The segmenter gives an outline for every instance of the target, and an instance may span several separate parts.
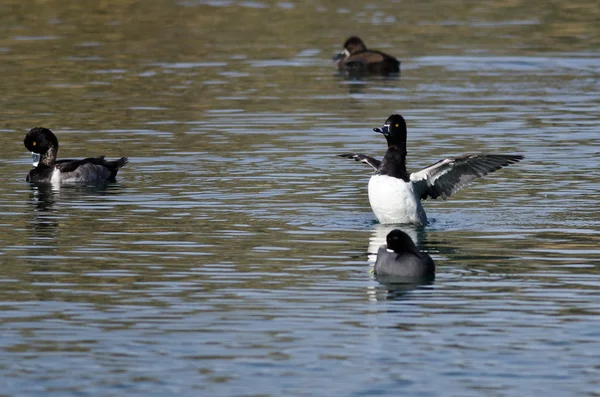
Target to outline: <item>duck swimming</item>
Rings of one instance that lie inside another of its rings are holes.
[[[103,156],[78,160],[57,160],[57,154],[59,146],[57,138],[51,130],[41,127],[35,127],[28,132],[24,139],[24,145],[33,155],[33,168],[26,177],[26,181],[30,182],[58,184],[84,182],[89,183],[114,181],[119,169],[128,164],[128,160],[125,156],[113,161],[106,161]]]
[[[390,231],[386,238],[387,245],[382,245],[378,250],[376,262],[374,266],[374,275],[382,277],[399,277],[414,278],[433,277],[435,273],[435,265],[431,257],[426,253],[421,252],[416,246],[408,234],[398,229]]]
[[[392,56],[376,50],[368,50],[362,40],[356,36],[352,36],[345,41],[344,46],[344,51],[333,57],[333,60],[337,62],[337,65],[340,72],[353,76],[376,75],[382,75],[386,76],[392,74],[400,72],[400,62]]]

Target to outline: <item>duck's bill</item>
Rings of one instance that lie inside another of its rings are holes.
[[[342,53],[339,53],[333,56],[332,60],[336,62],[344,58],[345,57],[345,53],[344,52],[340,52]]]
[[[384,135],[389,135],[389,127],[386,125],[385,125],[381,128],[373,128],[373,131],[380,133]]]
[[[342,59],[344,59],[350,56],[350,52],[346,49],[342,52],[337,54],[332,58],[334,62],[335,61],[338,61]]]
[[[38,153],[31,152],[32,156],[33,167],[37,167],[39,163],[41,155]]]

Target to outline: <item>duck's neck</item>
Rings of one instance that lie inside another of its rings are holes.
[[[57,146],[51,144],[47,152],[41,155],[39,163],[44,166],[50,167],[54,165],[56,161],[58,149],[58,145],[55,145]]]
[[[406,144],[402,144],[398,145],[389,145],[386,153],[379,169],[379,174],[386,175],[404,180],[406,182],[410,181],[409,175],[406,169]]]

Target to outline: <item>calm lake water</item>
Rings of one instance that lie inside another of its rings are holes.
[[[81,1],[7,2],[0,4],[0,163],[0,350],[0,396],[371,396],[525,396],[558,395],[595,396],[600,394],[600,31],[598,2],[427,2],[415,4],[375,1],[363,4],[334,1]],[[422,231],[405,227],[438,264],[436,281],[426,286],[382,286],[370,273],[373,253],[391,228],[376,224],[366,196],[370,168],[335,155],[354,150],[381,158],[385,150],[384,138],[373,132],[394,111],[408,120],[409,169],[415,170],[447,156],[471,152],[522,153],[526,160],[482,179],[446,201],[424,202],[431,224]],[[101,187],[70,186],[54,189],[25,183],[32,159],[22,144],[25,132],[35,125],[55,130],[61,143],[59,157],[129,156],[130,164],[120,172],[116,183]],[[347,81],[336,76],[331,57],[351,34],[359,34],[368,46],[388,52],[402,60],[401,78]]]

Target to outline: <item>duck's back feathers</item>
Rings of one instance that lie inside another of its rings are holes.
[[[476,179],[501,168],[520,161],[524,157],[520,155],[467,154],[457,157],[444,159],[410,175],[410,180],[415,184],[416,192],[420,195],[421,199],[441,197],[445,199],[453,194]]]
[[[125,157],[112,161],[106,161],[103,156],[93,158],[88,158],[81,160],[66,162],[57,164],[56,167],[61,173],[61,182],[82,182],[105,181],[113,181],[117,174],[118,170],[128,163],[128,159]]]
[[[385,245],[379,248],[375,265],[374,270],[375,275],[385,277],[410,278],[433,277],[435,273],[435,265],[431,257],[426,253],[400,252],[400,253],[389,250]]]
[[[56,167],[64,175],[68,174],[79,175],[84,178],[86,174],[90,176],[90,172],[94,172],[98,176],[97,180],[105,180],[114,179],[119,169],[126,165],[129,160],[125,157],[112,161],[106,161],[104,156],[99,156],[101,157],[88,158],[81,160],[59,161],[56,163]]]
[[[376,262],[374,268],[374,272],[376,276],[400,278],[421,278],[434,276],[435,272],[435,266],[431,257],[426,253],[421,252],[416,246],[408,234],[399,229],[394,229],[387,235],[386,240],[387,244],[383,245],[379,248]]]
[[[364,74],[385,75],[399,73],[400,69],[400,62],[392,56],[379,51],[370,50],[367,50],[350,55],[349,57],[339,64],[340,70],[345,71],[351,74],[356,74],[360,73]]]

